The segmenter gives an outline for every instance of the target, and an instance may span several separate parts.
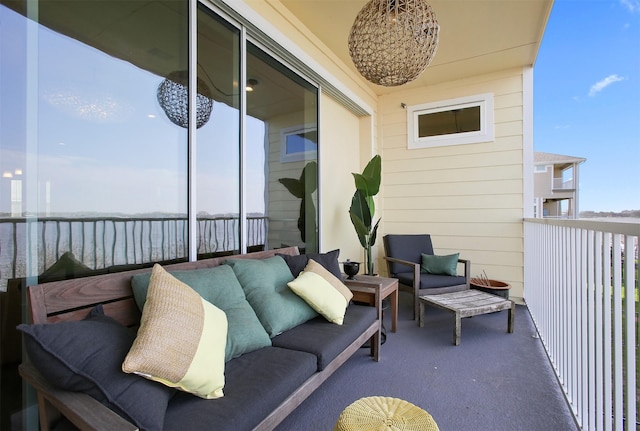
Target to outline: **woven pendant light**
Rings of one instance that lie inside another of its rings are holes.
[[[386,86],[398,86],[416,79],[428,66],[435,54],[438,45],[439,27],[435,14],[429,4],[424,0],[370,0],[357,15],[350,33],[348,43],[350,55],[357,69],[366,79],[375,84]]]
[[[188,71],[174,71],[169,74],[159,85],[157,89],[157,99],[160,105],[171,122],[181,127],[188,128]],[[197,78],[196,113],[196,128],[199,128],[208,122],[213,106],[213,96],[211,90],[201,78]]]

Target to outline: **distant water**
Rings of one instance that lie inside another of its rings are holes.
[[[25,277],[27,273],[27,236],[37,243],[33,264],[37,267],[37,273],[40,274],[53,265],[64,252],[70,251],[75,258],[91,269],[100,269],[112,266],[170,260],[185,257],[188,253],[188,231],[185,219],[120,219],[114,218],[109,220],[93,219],[58,219],[35,223],[32,227],[33,231],[27,232],[28,226],[24,219],[7,219],[0,222],[0,291],[5,291],[8,279]],[[198,224],[198,253],[211,253],[238,249],[238,219],[222,217],[201,220]],[[262,218],[255,218],[249,223],[248,246],[265,244],[266,224]]]
[[[593,221],[605,222],[624,223],[631,223],[640,224],[640,218],[630,217],[596,217],[592,218],[581,218],[578,220]]]

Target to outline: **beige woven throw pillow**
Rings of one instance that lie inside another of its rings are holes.
[[[223,397],[226,336],[227,338],[227,319],[224,312],[205,300],[194,290],[165,271],[160,265],[156,264],[152,271],[146,302],[143,309],[140,326],[137,336],[121,367],[124,372],[137,374],[147,378],[205,398],[218,398]]]

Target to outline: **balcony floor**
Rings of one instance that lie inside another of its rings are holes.
[[[452,341],[454,320],[452,314],[430,307],[425,308],[425,327],[421,328],[413,321],[409,294],[400,292],[398,331],[394,334],[387,330],[387,341],[382,347],[381,361],[377,363],[368,358],[368,349],[362,349],[344,365],[278,427],[276,431],[303,430],[332,430],[342,410],[358,398],[370,396],[388,396],[404,399],[428,411],[438,424],[441,431],[528,430],[579,430],[575,422],[551,368],[541,342],[536,336],[533,323],[526,307],[517,306],[514,334],[507,334],[507,311],[463,319],[460,346],[453,346]],[[386,312],[384,320],[386,328],[390,328],[390,313]]]

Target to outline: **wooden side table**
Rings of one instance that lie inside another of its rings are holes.
[[[391,331],[396,332],[397,325],[398,305],[398,280],[394,278],[388,278],[376,276],[362,275],[355,275],[355,280],[344,279],[344,284],[353,292],[353,301],[365,302],[376,306],[378,313],[379,319],[382,320],[382,300],[390,296],[390,301],[392,324]]]

